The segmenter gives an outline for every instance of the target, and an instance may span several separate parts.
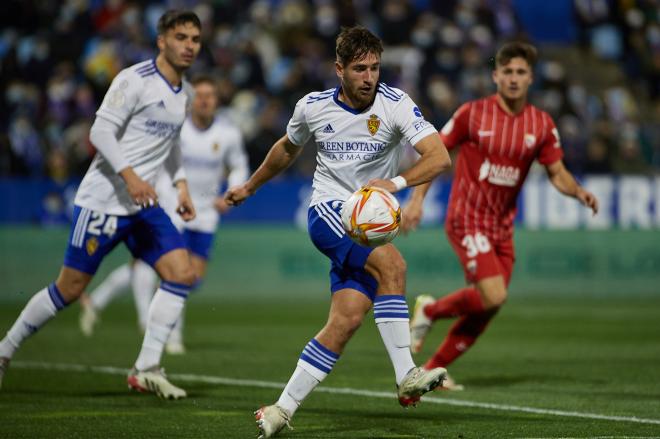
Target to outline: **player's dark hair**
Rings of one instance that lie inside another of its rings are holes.
[[[209,84],[217,89],[218,87],[218,83],[216,79],[212,76],[207,74],[198,74],[191,79],[190,82],[193,86],[197,86],[199,84]]]
[[[157,26],[158,35],[164,35],[168,30],[172,29],[178,25],[189,23],[191,23],[196,27],[201,30],[201,21],[195,12],[187,10],[168,10],[160,17]]]
[[[336,40],[336,52],[337,60],[344,66],[352,61],[360,59],[370,53],[380,56],[383,51],[383,46],[380,39],[364,27],[359,25],[352,27],[343,27]]]
[[[511,42],[502,46],[498,51],[495,58],[495,67],[507,65],[514,58],[518,57],[526,60],[530,67],[534,67],[538,58],[537,49],[530,44],[522,42]]]

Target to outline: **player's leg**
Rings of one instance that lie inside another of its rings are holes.
[[[131,264],[127,263],[118,267],[109,274],[86,298],[82,297],[80,302],[81,308],[81,312],[79,320],[79,325],[82,332],[85,336],[92,336],[95,326],[99,321],[99,315],[105,308],[109,302],[113,300],[129,286],[131,277]]]
[[[435,320],[485,312],[482,294],[477,288],[475,284],[477,280],[477,271],[485,277],[501,275],[499,271],[490,269],[494,266],[494,254],[484,255],[479,249],[485,249],[488,243],[488,249],[492,251],[490,243],[484,242],[485,236],[480,235],[478,248],[474,235],[467,235],[462,231],[458,231],[447,225],[446,233],[448,240],[463,266],[466,279],[470,285],[436,299],[429,295],[421,295],[416,298],[410,329],[411,333],[411,348],[414,353],[420,352],[425,338]],[[491,270],[486,273],[487,268]]]
[[[173,327],[180,316],[191,287],[195,280],[188,254],[181,236],[163,210],[159,207],[144,210],[140,214],[140,222],[135,225],[126,244],[135,256],[152,265],[161,278],[161,282],[152,299],[148,313],[146,329],[141,349],[133,369],[128,378],[129,387],[141,391],[149,391],[168,399],[178,399],[186,396],[185,391],[171,384],[165,377],[160,366],[163,349]]]
[[[186,245],[190,253],[190,259],[196,280],[192,287],[191,291],[195,290],[199,287],[206,272],[208,261],[213,243],[214,237],[213,233],[208,233],[184,229],[182,234]],[[185,317],[185,308],[172,331],[168,340],[165,346],[166,353],[173,355],[180,355],[186,353],[183,336]]]
[[[150,304],[158,283],[158,275],[149,264],[137,258],[133,263],[131,281],[131,287],[134,299],[138,320],[138,326],[143,334],[146,329],[148,313]]]
[[[64,262],[56,281],[36,293],[30,300],[0,343],[0,384],[9,361],[25,340],[40,329],[60,311],[72,302],[78,299],[91,280],[104,256],[115,247],[121,235],[123,223],[114,217],[75,206],[74,211],[74,219],[65,255]]]
[[[405,290],[406,264],[399,251],[391,244],[387,244],[376,249],[370,253],[364,265],[365,269],[376,281],[378,286],[374,300],[374,318],[395,371],[395,379],[399,392],[399,401],[402,406],[416,405],[422,395],[441,384],[447,372],[442,368],[427,370],[416,367],[412,357],[410,348],[411,342],[409,326],[409,313],[404,294]]]
[[[511,274],[514,259],[512,242],[505,242],[494,246],[491,253],[493,260],[489,262],[483,260],[479,262],[484,266],[483,272],[476,272],[477,279],[475,286],[481,297],[483,305],[483,311],[467,313],[459,318],[450,329],[448,334],[440,347],[424,366],[428,368],[435,367],[446,367],[467,351],[484,331],[505,301],[507,296],[507,287]],[[494,269],[501,274],[479,278],[486,273],[492,273]],[[492,268],[487,268],[490,263]]]

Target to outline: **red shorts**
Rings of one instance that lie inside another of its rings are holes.
[[[505,283],[508,287],[512,273],[515,256],[513,240],[496,241],[482,233],[467,234],[457,231],[447,224],[446,233],[449,241],[461,262],[467,282],[471,284],[485,278],[500,275],[504,277]]]

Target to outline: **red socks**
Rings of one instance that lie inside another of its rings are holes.
[[[446,367],[466,351],[475,343],[478,337],[485,329],[490,321],[497,312],[499,308],[475,314],[462,316],[451,328],[447,336],[441,346],[431,358],[427,362],[423,368],[430,369],[437,367]]]
[[[484,310],[480,294],[476,288],[472,287],[467,287],[449,294],[439,299],[434,303],[425,307],[424,312],[432,321],[440,318],[449,318],[464,315],[479,313],[483,312]]]

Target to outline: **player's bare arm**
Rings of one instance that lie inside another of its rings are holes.
[[[373,186],[380,187],[394,193],[408,186],[417,186],[421,184],[429,182],[438,175],[451,167],[451,160],[448,152],[438,135],[434,133],[423,138],[413,146],[421,157],[412,167],[394,179],[389,180],[381,179],[373,179],[368,182],[368,186]],[[392,180],[403,178],[403,185]]]
[[[299,155],[303,148],[294,144],[289,140],[287,135],[283,135],[273,146],[260,166],[248,180],[247,182],[240,186],[229,189],[225,195],[225,199],[230,206],[239,205],[247,198],[255,193],[257,189],[291,165]]]
[[[407,234],[408,232],[416,230],[420,223],[423,215],[423,202],[430,187],[433,182],[428,182],[415,186],[410,198],[403,208],[402,216],[402,220],[400,228],[402,233]]]
[[[553,186],[563,194],[575,198],[585,206],[591,209],[595,216],[598,212],[599,204],[596,196],[579,185],[571,173],[566,168],[561,160],[545,166],[547,174]]]
[[[177,212],[181,217],[185,221],[190,221],[195,218],[196,212],[188,188],[187,182],[184,178],[175,182],[175,186],[177,190],[178,196],[178,203]]]
[[[133,168],[129,166],[120,171],[119,174],[123,179],[126,184],[127,190],[132,200],[138,205],[145,207],[156,205],[158,201],[157,195],[153,187],[148,183],[143,180],[134,172]]]

